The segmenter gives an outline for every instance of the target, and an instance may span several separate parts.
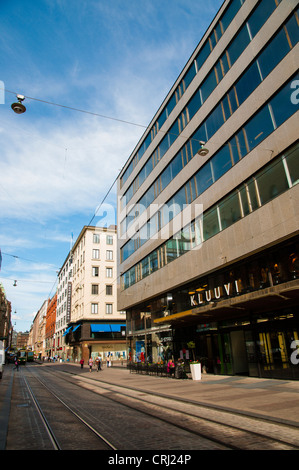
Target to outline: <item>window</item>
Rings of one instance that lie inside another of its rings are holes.
[[[257,181],[262,205],[265,204],[280,194],[284,191],[288,189],[288,185],[282,161],[280,160],[267,168],[267,171],[263,170],[259,176],[257,176]]]
[[[92,258],[95,259],[99,259],[99,249],[93,249],[92,252]]]
[[[226,145],[212,158],[211,163],[213,173],[213,177],[214,181],[216,181],[225,173],[232,167],[232,165],[229,146],[227,145]]]
[[[113,286],[111,285],[106,285],[106,295],[113,295]]]
[[[109,304],[111,303],[107,304],[106,305],[106,314],[112,314],[113,312],[113,304]]]
[[[234,192],[233,194],[226,198],[225,198],[223,202],[219,204],[220,213],[221,221],[221,226],[222,230],[228,227],[234,223],[241,218],[241,212],[239,198],[238,193]]]
[[[292,101],[291,97],[293,89],[290,86],[293,80],[298,82],[299,75],[297,74],[283,87],[271,101],[271,107],[273,111],[276,126],[278,127],[284,122],[298,110],[298,106],[294,103]]]
[[[271,118],[268,106],[266,106],[260,110],[245,126],[246,133],[249,146],[250,150],[254,148],[263,140],[274,130],[274,126]]]
[[[113,276],[113,269],[111,268],[106,268],[106,277],[108,278],[112,278]]]
[[[96,303],[92,303],[91,306],[91,313],[93,314],[97,314],[98,312],[98,304]]]
[[[219,226],[217,208],[213,208],[203,215],[203,234],[204,240],[206,240],[211,237],[218,233],[220,229]]]
[[[92,267],[92,276],[94,277],[98,277],[99,275],[99,268],[97,267]]]
[[[100,235],[98,234],[93,234],[93,243],[100,243]]]
[[[91,288],[92,287],[91,291],[92,295],[98,295],[98,285],[96,284],[92,284]]]
[[[290,49],[284,30],[282,28],[275,37],[260,55],[259,54],[258,60],[262,75],[264,79],[274,68],[286,55]]]
[[[113,245],[113,236],[109,235],[107,235],[106,238],[106,244],[109,245]]]
[[[106,250],[106,260],[113,260],[113,251],[111,250]]]
[[[199,170],[195,176],[196,180],[197,190],[197,194],[198,196],[206,190],[213,182],[210,163],[209,163],[207,164],[206,164]]]
[[[293,186],[294,185],[299,183],[299,167],[298,163],[299,157],[299,145],[295,146],[286,156],[287,165],[291,180]]]

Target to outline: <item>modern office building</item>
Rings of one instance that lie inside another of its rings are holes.
[[[262,377],[299,378],[299,368],[296,347],[299,343],[299,187],[298,105],[299,101],[299,21],[298,0],[225,0],[221,7],[126,163],[118,179],[118,251],[120,259],[118,309],[126,311],[130,359],[159,361],[171,356],[188,358],[190,342],[195,343],[195,354],[206,364],[208,372],[223,374],[245,374]]]
[[[84,226],[71,251],[72,255],[72,280],[71,293],[69,285],[69,294],[71,298],[70,318],[68,320],[68,326],[64,334],[65,340],[68,345],[67,358],[77,361],[83,358],[87,364],[89,356],[95,357],[101,354],[103,360],[109,355],[113,361],[126,359],[126,332],[125,312],[117,311],[117,291],[116,287],[117,263],[116,225],[106,227]]]

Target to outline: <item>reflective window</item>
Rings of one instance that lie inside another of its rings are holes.
[[[289,52],[290,48],[288,43],[286,35],[283,28],[273,39],[270,43],[258,57],[258,61],[261,71],[263,78],[264,79],[275,67],[285,56]]]
[[[266,171],[264,170],[256,177],[257,181],[262,205],[265,204],[280,194],[284,191],[288,189],[288,185],[287,180],[282,161],[278,159],[278,161],[268,167]]]
[[[292,82],[299,79],[299,75],[292,77],[294,78],[288,82],[271,101],[271,105],[277,127],[279,126],[298,110],[298,99],[296,103],[292,103],[291,96],[294,90],[291,87]]]
[[[203,214],[203,239],[206,240],[211,237],[218,233],[220,231],[218,217],[217,208],[214,208],[210,210]]]
[[[166,253],[167,263],[171,262],[172,261],[178,257],[177,248],[177,243],[176,239],[171,239],[166,242]]]
[[[207,131],[208,139],[210,139],[224,123],[224,118],[221,103],[220,103],[209,116],[206,120],[205,122]]]
[[[297,143],[297,145],[286,157],[287,164],[292,184],[293,185],[294,185],[299,183],[299,163],[298,165],[299,157],[299,146]]]
[[[241,219],[241,213],[239,197],[238,192],[234,192],[233,194],[228,197],[222,202],[219,205],[220,214],[221,222],[221,226],[222,230],[228,227],[240,219]]]
[[[232,167],[232,163],[231,159],[230,150],[228,145],[226,145],[212,158],[211,163],[214,180],[215,181],[217,180]]]
[[[233,42],[231,43],[227,49],[230,60],[231,65],[235,64],[234,63],[245,49],[249,43],[250,42],[249,33],[248,35],[247,25],[243,26],[243,27],[235,38]]]
[[[250,16],[248,20],[248,25],[249,25],[252,37],[254,37],[258,32],[261,28],[265,22],[270,16],[276,8],[276,4],[275,0],[263,0],[258,6],[255,10]]]
[[[190,121],[202,105],[201,100],[199,92],[197,91],[194,95],[189,102],[187,106],[189,117]]]
[[[299,40],[299,35],[298,31],[299,23],[299,9],[297,9],[293,16],[290,19],[286,24],[286,28],[293,48],[296,45]]]
[[[205,165],[204,165],[195,176],[196,180],[197,190],[197,194],[199,195],[205,191],[213,182],[213,181],[210,164],[209,163]]]
[[[262,110],[257,113],[245,126],[246,135],[250,151],[254,148],[263,140],[274,130],[274,126],[271,118],[268,106],[265,106]]]
[[[235,86],[238,98],[239,104],[240,106],[247,98],[257,87],[261,83],[261,79],[256,61],[249,68],[236,83]]]
[[[201,86],[201,90],[203,102],[208,98],[217,85],[216,75],[214,69],[212,69],[208,76],[202,84]]]

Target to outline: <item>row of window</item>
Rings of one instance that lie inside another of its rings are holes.
[[[276,7],[275,0],[266,0],[265,4],[259,4],[247,20],[241,29],[201,84],[182,112],[134,180],[124,195],[122,201],[122,207],[129,202],[135,193],[152,171],[197,112],[242,53]],[[277,34],[276,41],[272,41],[272,46],[267,48],[266,54],[260,53],[260,65],[257,60],[228,92],[221,102],[201,125],[200,137],[193,136],[193,141],[189,140],[189,146],[197,139],[195,144],[198,150],[200,140],[207,141],[235,111],[270,72],[298,41],[298,22],[296,27],[298,16],[289,22],[289,27]],[[194,155],[193,149],[185,147],[185,165]],[[278,53],[275,52],[278,44]],[[149,197],[154,195],[149,193]]]
[[[93,249],[92,252],[92,259],[100,259],[100,250],[98,249]],[[106,260],[113,260],[113,251],[111,250],[106,250]]]
[[[94,295],[98,295],[99,293],[99,285],[97,284],[92,284],[91,287],[91,294]],[[105,294],[108,295],[113,295],[113,286],[111,285],[106,285],[105,288]]]
[[[277,158],[239,186],[221,201],[213,206],[187,225],[181,230],[125,273],[121,276],[121,286],[123,290],[129,287],[150,274],[204,242],[275,198],[290,188],[299,183],[299,167],[298,163],[299,153],[299,144],[297,143],[281,156]]]
[[[169,207],[175,207],[175,212],[174,216],[183,209],[184,205],[189,204],[199,196],[231,168],[235,164],[243,157],[245,156],[278,127],[297,111],[298,107],[298,103],[293,103],[291,98],[293,90],[291,85],[296,81],[294,76],[282,87],[280,91],[249,120],[206,164],[202,166],[192,178],[153,216],[139,230],[121,249],[121,263],[125,260],[150,238],[169,222]],[[173,176],[172,168],[171,164],[161,175],[165,174],[167,170],[171,174],[167,177]],[[141,210],[139,205],[140,212],[146,209],[146,206]],[[180,171],[180,166],[178,166],[176,171]]]
[[[113,268],[107,267],[106,268],[106,278],[112,278],[113,276]],[[95,277],[99,277],[99,268],[100,267],[94,266],[92,268],[92,276]]]
[[[111,235],[106,235],[106,244],[109,245],[113,245],[113,236]],[[100,234],[98,234],[94,233],[93,236],[93,243],[100,243]]]
[[[187,70],[184,76],[169,99],[146,138],[142,143],[132,160],[130,164],[124,173],[121,179],[121,186],[123,185],[157,134],[169,116],[204,63],[234,18],[245,1],[246,0],[232,0],[218,22],[216,24],[210,35],[203,45],[195,58]],[[269,0],[264,0],[265,4]],[[276,0],[277,3],[282,0]]]
[[[99,312],[99,308],[98,303],[91,303],[91,313],[94,314],[98,314]],[[108,314],[113,314],[113,304],[109,303],[106,303],[105,306],[105,313]]]

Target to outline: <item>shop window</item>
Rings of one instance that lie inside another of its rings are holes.
[[[223,202],[219,204],[221,223],[222,230],[228,227],[237,221],[242,217],[241,213],[239,197],[237,191],[224,200]]]
[[[262,205],[271,200],[280,194],[284,191],[288,189],[288,185],[286,176],[282,161],[280,160],[276,162],[268,167],[267,170],[257,176],[257,182]]]

